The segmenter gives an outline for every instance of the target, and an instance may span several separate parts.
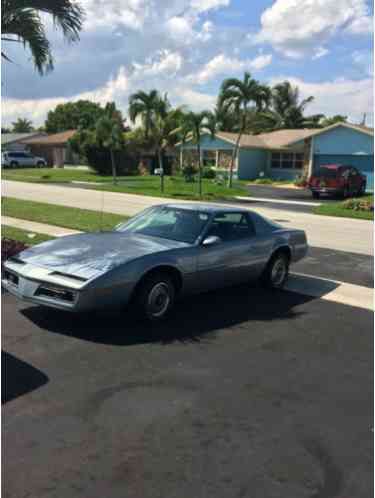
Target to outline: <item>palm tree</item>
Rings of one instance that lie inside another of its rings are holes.
[[[162,97],[157,90],[154,89],[147,93],[143,91],[139,91],[131,95],[129,99],[129,116],[133,124],[139,116],[140,117],[145,131],[145,139],[147,140],[154,121],[156,116],[161,115],[165,116],[170,108],[170,105],[167,96]]]
[[[123,144],[123,134],[122,127],[118,119],[110,115],[103,115],[97,122],[95,130],[96,141],[104,147],[108,148],[110,152],[112,169],[113,183],[117,185],[117,174],[114,151],[120,150]]]
[[[161,192],[164,192],[164,166],[163,161],[165,150],[169,147],[173,147],[176,143],[177,139],[177,135],[176,131],[181,121],[182,111],[181,107],[168,111],[167,114],[162,113],[158,113],[152,123],[151,133],[152,135],[152,141],[155,147],[159,163],[161,186]]]
[[[271,99],[271,108],[261,114],[261,118],[265,131],[269,131],[281,129],[319,128],[321,119],[325,117],[321,114],[306,116],[304,114],[305,110],[308,105],[314,101],[313,95],[300,101],[300,95],[298,86],[293,87],[289,81],[285,81],[276,85],[272,88]]]
[[[18,42],[29,48],[35,65],[37,70],[41,74],[53,69],[53,60],[50,43],[47,37],[45,26],[42,20],[43,18],[41,14],[51,14],[55,25],[62,30],[65,39],[72,42],[79,40],[79,33],[82,27],[83,15],[83,10],[74,0],[2,0],[1,4],[2,12],[2,21],[1,25],[2,33],[2,41],[11,42]],[[2,57],[7,60],[10,60],[6,53],[2,52]]]
[[[250,108],[254,108],[259,112],[267,108],[270,98],[270,89],[266,86],[262,85],[251,77],[250,73],[245,72],[243,80],[232,78],[226,79],[222,84],[218,100],[218,107],[224,111],[235,113],[238,117],[238,133],[230,164],[230,169],[228,181],[228,186],[232,188],[233,180],[233,174],[234,164],[237,158],[241,138],[247,127],[248,112]]]
[[[215,137],[216,129],[216,119],[213,113],[209,111],[203,111],[199,113],[189,112],[185,114],[179,131],[182,136],[188,136],[197,147],[199,180],[199,195],[202,196],[202,171],[201,150],[201,146],[200,146],[202,134],[209,133],[212,139]]]
[[[33,131],[33,126],[32,121],[31,121],[27,119],[19,118],[14,122],[12,124],[13,132],[16,133],[28,133]]]

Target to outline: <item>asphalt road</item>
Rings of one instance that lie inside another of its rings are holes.
[[[3,295],[3,446],[3,496],[11,498],[97,498],[217,498],[238,497],[261,498],[367,498],[373,495],[373,316],[371,312],[287,292],[270,293],[257,287],[241,286],[191,298],[179,304],[167,323],[151,326],[136,320],[127,313],[77,317],[16,302],[11,295]]]

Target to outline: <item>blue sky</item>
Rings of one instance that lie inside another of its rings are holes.
[[[348,115],[353,122],[359,122],[364,112],[368,115],[368,124],[373,124],[373,66],[372,55],[373,33],[373,5],[365,0],[80,0],[87,13],[80,43],[68,45],[46,19],[53,46],[55,61],[55,71],[41,78],[31,65],[29,53],[16,44],[2,44],[16,64],[2,63],[3,126],[20,117],[29,117],[37,126],[42,124],[48,111],[61,102],[85,98],[103,103],[114,100],[126,115],[129,94],[139,89],[156,88],[167,93],[175,105],[184,104],[195,110],[213,107],[221,81],[227,77],[241,77],[245,70],[250,71],[255,79],[272,84],[287,79],[299,86],[302,97],[314,95],[316,99],[309,109],[311,113],[320,112],[330,115],[338,113]]]

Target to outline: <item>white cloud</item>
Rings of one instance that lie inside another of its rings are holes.
[[[122,26],[137,30],[141,29],[144,24],[146,19],[152,13],[153,2],[149,0],[81,0],[80,2],[85,11],[86,16],[85,21],[84,28],[88,30],[94,30],[100,28],[113,28],[117,26]]]
[[[282,81],[289,80],[292,85],[297,85],[301,93],[301,98],[305,98],[311,95],[315,97],[314,102],[310,104],[307,110],[307,114],[322,113],[329,116],[337,114],[348,115],[353,122],[359,123],[363,117],[363,113],[367,113],[369,119],[373,122],[373,81],[370,77],[360,80],[355,80],[340,78],[319,83],[311,83],[298,78],[288,77],[287,76],[272,79],[270,83],[273,85]]]
[[[35,100],[31,99],[4,99],[2,106],[2,112],[3,124],[9,124],[19,117],[31,119],[36,126],[41,125],[45,119],[48,111],[54,108],[59,104],[84,99],[104,104],[109,101],[115,101],[119,108],[126,114],[129,95],[141,88],[147,91],[155,87],[167,92],[173,103],[184,104],[188,105],[195,109],[211,107],[214,97],[190,89],[184,85],[184,78],[177,76],[183,64],[182,56],[178,53],[165,50],[159,52],[155,58],[149,58],[142,64],[133,63],[130,70],[121,65],[116,76],[109,79],[103,86],[87,92],[82,92],[68,98],[63,97],[47,98]],[[162,89],[158,83],[162,77],[163,83]]]
[[[329,50],[323,47],[318,47],[315,52],[313,59],[318,59],[323,57],[329,53]]]
[[[365,0],[276,0],[273,5],[264,11],[261,17],[261,30],[255,38],[256,42],[268,42],[277,50],[292,58],[299,58],[308,54],[315,55],[317,50],[321,52],[324,48],[324,44],[341,29],[349,33],[367,33],[371,30],[372,24],[368,5]]]
[[[272,62],[272,54],[260,55],[253,59],[242,60],[237,58],[229,57],[222,53],[214,57],[195,74],[189,76],[190,81],[200,85],[204,84],[220,75],[227,74],[228,76],[232,73],[236,73],[247,70],[261,70]]]
[[[163,75],[164,77],[171,78],[175,77],[183,65],[183,57],[177,52],[172,52],[168,50],[163,50],[158,52],[156,58],[149,58],[142,64],[134,62],[133,64],[134,71],[131,76],[133,80],[153,77],[159,75]]]
[[[199,12],[203,12],[218,8],[225,7],[229,6],[230,2],[230,0],[191,0],[191,8],[196,11]]]

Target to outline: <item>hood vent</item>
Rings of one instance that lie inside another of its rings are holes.
[[[86,278],[70,274],[68,274],[61,272],[55,271],[51,273],[48,275],[54,276],[58,276],[75,280],[83,282],[85,282],[89,279]]]

